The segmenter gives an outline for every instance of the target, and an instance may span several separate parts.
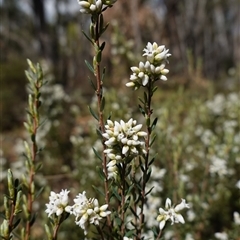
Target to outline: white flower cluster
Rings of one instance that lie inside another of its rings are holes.
[[[68,206],[68,193],[71,191],[63,190],[60,193],[56,193],[52,191],[51,191],[49,199],[50,200],[48,204],[46,204],[47,209],[44,211],[47,213],[49,218],[52,214],[56,214],[56,216],[60,216],[63,212],[67,212],[71,214],[75,215],[75,223],[81,227],[84,231],[85,235],[87,234],[87,229],[90,224],[99,225],[99,221],[111,213],[110,211],[107,211],[108,205],[106,204],[99,207],[99,205],[98,200],[93,198],[88,199],[86,196],[86,192],[85,191],[81,194],[77,195],[73,202],[76,203],[72,206]]]
[[[144,138],[148,133],[139,130],[142,128],[142,124],[137,125],[137,121],[131,118],[128,122],[120,121],[120,123],[116,121],[112,122],[111,120],[107,120],[107,125],[105,125],[105,130],[106,132],[101,135],[108,140],[105,141],[106,148],[105,152],[110,160],[107,166],[108,168],[108,178],[115,178],[117,175],[117,168],[116,164],[121,162],[127,159],[130,160],[134,158],[135,156],[145,154],[146,152],[144,148],[145,144]]]
[[[78,2],[80,6],[80,12],[89,14],[100,13],[102,9],[103,5],[111,6],[113,4],[118,0],[88,0],[82,1],[78,0]]]
[[[56,193],[52,191],[51,192],[49,198],[49,203],[47,204],[46,205],[47,208],[45,212],[48,213],[48,217],[49,217],[53,214],[56,214],[58,216],[62,214],[65,210],[66,205],[67,207],[68,201],[68,197],[69,191],[65,190],[63,190],[59,193]]]
[[[152,45],[149,41],[146,47],[143,51],[145,52],[142,56],[146,56],[147,60],[144,64],[144,62],[139,62],[139,67],[133,66],[135,67],[131,67],[132,72],[133,72],[131,76],[130,75],[130,80],[131,81],[126,84],[127,87],[133,87],[137,89],[141,86],[145,86],[149,83],[149,79],[151,81],[155,81],[160,79],[166,81],[167,79],[166,75],[169,71],[170,70],[164,68],[167,62],[167,58],[172,55],[171,54],[167,52],[170,51],[164,47],[166,46],[162,45],[158,46],[158,45],[155,41]]]
[[[185,223],[185,221],[183,217],[179,212],[185,208],[189,208],[189,206],[183,198],[182,201],[182,202],[175,207],[172,207],[171,205],[171,201],[168,197],[165,204],[166,211],[162,208],[159,208],[159,213],[160,213],[157,218],[157,221],[161,223],[159,223],[159,228],[162,230],[164,227],[167,221],[170,220],[172,224],[176,223],[180,223],[179,222],[183,224]]]
[[[103,205],[100,207],[97,199],[91,198],[88,199],[86,196],[86,192],[85,191],[81,194],[77,195],[75,199],[74,200],[75,204],[72,206],[67,206],[65,210],[70,213],[74,215],[75,215],[75,223],[81,227],[84,231],[85,236],[86,236],[88,227],[90,224],[99,225],[99,221],[111,213],[110,211],[107,211],[108,206],[107,204]]]

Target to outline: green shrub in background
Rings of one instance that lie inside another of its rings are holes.
[[[213,95],[208,99],[197,97],[192,93],[179,88],[178,93],[168,92],[157,89],[158,79],[166,80],[166,65],[169,54],[166,48],[155,43],[148,43],[144,49],[143,61],[131,68],[132,72],[127,86],[136,89],[135,94],[128,90],[104,89],[104,76],[105,70],[101,65],[101,57],[105,44],[100,37],[106,29],[102,13],[113,5],[115,1],[79,1],[82,12],[91,14],[90,34],[84,33],[93,47],[95,52],[92,63],[85,62],[91,73],[89,77],[96,95],[89,107],[91,115],[83,118],[79,117],[79,109],[68,100],[72,97],[66,95],[61,87],[56,85],[44,85],[43,76],[40,65],[35,66],[28,60],[29,69],[26,73],[30,87],[26,126],[28,136],[25,145],[25,166],[21,167],[22,181],[14,180],[12,173],[8,170],[8,192],[4,198],[4,218],[1,228],[1,234],[4,239],[131,239],[238,239],[240,234],[239,230],[240,220],[240,188],[239,183],[240,169],[239,94],[233,93]],[[50,142],[47,134],[54,135],[54,131],[65,131],[65,127],[58,120],[59,115],[71,119],[71,113],[76,116],[77,124],[71,133],[68,132],[70,145],[61,144],[60,138]],[[51,148],[61,148],[64,156],[61,160],[51,153]],[[66,113],[60,101],[67,102],[70,107]],[[166,222],[183,223],[172,226]],[[42,233],[45,224],[46,234]],[[181,212],[185,207],[187,211]]]

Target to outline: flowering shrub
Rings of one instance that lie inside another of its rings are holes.
[[[103,12],[114,5],[116,1],[89,0],[79,2],[80,12],[91,15],[90,33],[84,33],[94,50],[93,63],[85,62],[95,80],[90,79],[95,93],[94,103],[88,107],[93,120],[88,120],[89,130],[88,135],[72,134],[69,140],[74,148],[73,156],[74,168],[71,174],[74,180],[81,183],[78,190],[77,185],[62,186],[60,192],[50,190],[49,203],[45,198],[43,218],[47,239],[81,239],[115,239],[133,240],[148,239],[172,239],[205,239],[209,237],[217,239],[236,239],[239,235],[239,218],[240,207],[238,202],[231,200],[239,197],[240,167],[239,148],[240,140],[238,116],[239,104],[238,95],[232,93],[226,96],[217,95],[206,102],[196,101],[190,104],[188,96],[180,90],[177,95],[167,94],[167,100],[162,105],[158,95],[164,95],[164,91],[158,90],[157,80],[166,81],[169,70],[165,68],[171,55],[165,46],[148,42],[143,50],[143,60],[136,66],[131,68],[132,72],[126,86],[137,92],[139,101],[137,114],[129,110],[126,103],[136,105],[132,99],[120,104],[123,97],[110,100],[109,91],[104,89],[104,70],[101,65],[102,53],[106,44],[100,38],[109,25],[104,23]],[[37,179],[40,175],[42,151],[41,146],[48,142],[41,142],[41,128],[44,123],[40,110],[45,105],[49,109],[52,103],[41,97],[46,83],[40,64],[35,65],[28,60],[29,69],[25,72],[29,82],[29,97],[26,123],[24,124],[28,134],[27,140],[24,145],[25,159],[25,170],[21,182],[13,177],[12,171],[8,169],[8,193],[4,198],[4,219],[1,225],[1,235],[3,239],[32,239],[37,217],[35,209],[39,201],[37,197],[48,194],[48,188],[44,193]],[[55,96],[54,101],[65,96],[62,88],[54,93],[61,93],[60,97]],[[221,210],[222,217],[217,216],[219,205]],[[217,228],[208,224],[217,221]],[[112,109],[118,111],[115,115],[110,113]],[[221,221],[230,224],[222,227]],[[64,236],[64,226],[69,229]],[[81,133],[82,129],[78,126],[77,132]],[[230,200],[236,205],[230,207]],[[48,130],[44,129],[44,137]],[[54,115],[54,110],[48,113]],[[91,184],[91,178],[96,180]],[[93,186],[94,192],[89,188]]]

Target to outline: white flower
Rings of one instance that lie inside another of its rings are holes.
[[[212,156],[211,160],[211,164],[209,168],[209,172],[212,174],[217,174],[221,177],[225,176],[223,175],[228,175],[230,173],[228,167],[227,169],[227,164],[226,160],[219,158],[215,156]]]
[[[117,172],[117,167],[116,165],[117,161],[115,160],[111,160],[107,165],[108,179],[116,179],[118,171]]]
[[[134,240],[131,238],[127,238],[129,237],[124,236],[123,240]]]
[[[239,213],[235,211],[233,214],[234,219],[234,223],[237,225],[240,225],[240,214]]]
[[[166,74],[170,71],[167,69],[165,69],[165,64],[166,66],[167,58],[172,55],[168,53],[169,49],[166,49],[164,45],[158,46],[155,42],[152,44],[148,42],[146,48],[142,51],[146,52],[142,55],[147,57],[147,61],[145,63],[140,61],[139,66],[140,67],[133,66],[135,67],[131,67],[132,72],[133,72],[130,77],[130,81],[125,85],[128,87],[133,87],[137,90],[140,86],[144,87],[148,85],[149,81],[156,81],[160,79],[161,80],[166,81],[167,79]]]
[[[89,224],[99,225],[99,220],[100,220],[105,217],[111,213],[110,211],[107,211],[108,205],[106,204],[99,207],[99,204],[97,199],[91,198],[88,199],[86,196],[86,192],[85,191],[81,194],[77,195],[75,199],[74,200],[75,204],[72,206],[68,206],[66,207],[66,211],[74,215],[75,215],[75,223],[81,227],[84,231],[85,236],[86,235]]]
[[[146,52],[143,55],[143,56],[147,56],[147,60],[151,62],[152,64],[155,61],[167,60],[168,57],[172,55],[168,53],[169,50],[164,47],[166,46],[162,45],[158,46],[158,45],[155,41],[152,45],[149,41],[146,47],[143,51]]]
[[[240,180],[238,180],[235,186],[239,189],[240,189]]]
[[[102,0],[94,0],[82,1],[78,0],[78,2],[80,6],[80,12],[84,13],[88,13],[90,14],[95,13],[99,13],[101,11],[103,3],[102,4]]]
[[[52,214],[56,214],[58,216],[62,214],[66,207],[68,203],[68,193],[71,191],[63,190],[59,193],[56,193],[52,191],[51,192],[49,198],[49,202],[50,203],[46,204],[47,209],[44,211],[47,213],[49,218]]]
[[[185,222],[183,216],[178,212],[185,208],[189,208],[189,204],[186,204],[186,202],[183,198],[182,201],[182,202],[175,207],[172,207],[171,205],[171,201],[168,197],[165,204],[166,211],[162,208],[159,208],[159,211],[160,215],[158,215],[157,220],[159,222],[159,228],[162,230],[164,227],[167,221],[170,220],[172,225],[173,224],[176,223],[180,223],[184,224]]]
[[[228,236],[227,233],[223,232],[222,233],[218,232],[214,234],[215,238],[219,239],[220,240],[228,240]]]
[[[111,120],[107,120],[107,125],[105,125],[106,132],[101,135],[106,139],[105,144],[107,148],[104,152],[107,154],[110,159],[119,161],[124,159],[126,157],[130,157],[145,153],[144,147],[145,143],[143,137],[147,135],[147,133],[139,130],[142,128],[142,124],[137,124],[137,122],[131,118],[127,123],[122,120],[119,122],[115,121],[114,124]]]
[[[107,125],[105,125],[105,131],[102,135],[106,140],[105,142],[106,148],[104,152],[110,160],[107,165],[108,171],[108,178],[116,178],[117,174],[117,163],[120,163],[126,159],[130,160],[139,155],[146,154],[145,146],[145,142],[144,138],[147,134],[146,132],[140,131],[142,127],[142,124],[137,124],[137,121],[131,118],[127,123],[122,120],[119,122],[115,121],[107,120]]]

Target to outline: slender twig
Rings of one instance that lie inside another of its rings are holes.
[[[103,83],[101,79],[101,72],[100,63],[96,61],[96,66],[95,73],[97,84],[97,89],[96,89],[98,114],[99,119],[98,122],[99,126],[99,130],[103,133],[105,132],[104,118],[102,109],[101,109],[103,93],[102,94],[103,88]],[[110,200],[109,199],[109,189],[108,182],[107,163],[107,158],[105,153],[104,155],[104,149],[105,151],[106,147],[104,143],[104,139],[102,139],[103,151],[102,157],[103,157],[102,165],[105,177],[104,185],[105,193],[105,198],[106,204],[110,205],[109,204]],[[99,28],[100,15],[96,18],[95,27],[95,33],[96,39],[94,40],[96,45],[98,49],[100,48],[100,44],[99,37],[100,37]],[[109,214],[107,217],[107,222],[109,227],[111,227],[111,220]]]
[[[34,184],[35,166],[38,148],[37,146],[36,139],[37,132],[39,125],[39,117],[38,112],[39,100],[37,96],[38,91],[39,93],[39,87],[36,82],[35,88],[36,91],[34,95],[34,108],[35,110],[33,115],[32,113],[33,129],[32,138],[32,142],[31,159],[28,160],[31,161],[29,175],[28,189],[27,198],[27,208],[28,218],[26,224],[26,229],[25,240],[26,240],[30,239],[31,225],[31,219],[33,203],[34,199],[33,196],[34,194],[32,186]]]
[[[97,225],[95,225],[99,234],[100,237],[101,235],[101,239],[104,240],[104,236],[102,231],[100,227]]]
[[[124,162],[122,165],[122,175],[121,179],[122,183],[121,194],[121,221],[122,219],[121,226],[121,233],[122,237],[124,237],[125,229],[125,221],[124,223],[125,215],[125,210],[124,212],[125,204],[125,190],[126,186],[125,181],[126,181],[125,176],[126,169],[126,165]]]
[[[15,207],[14,201],[12,201],[11,206],[12,204],[11,208],[11,212],[8,227],[9,225],[9,232],[10,234],[13,228],[14,215]]]
[[[162,232],[162,231],[161,229],[156,239],[157,240],[159,240],[161,236]]]
[[[149,125],[147,127],[147,136],[145,141],[146,147],[146,155],[144,158],[145,161],[144,168],[143,176],[141,194],[141,203],[140,210],[141,208],[140,217],[140,226],[139,224],[140,229],[138,231],[138,239],[141,239],[141,235],[144,222],[144,205],[146,201],[146,191],[145,193],[146,187],[146,180],[149,167],[150,146],[150,140],[152,131],[151,128],[151,119],[152,111],[151,107],[152,93],[152,83],[150,79],[148,86],[147,97],[146,107],[145,105],[145,107],[147,111],[145,114],[146,114],[146,118]]]
[[[59,228],[60,228],[60,224],[58,223],[55,228],[54,231],[53,236],[53,240],[57,240],[57,236]]]

